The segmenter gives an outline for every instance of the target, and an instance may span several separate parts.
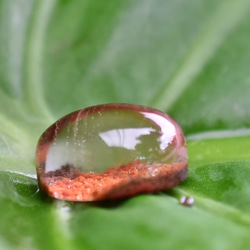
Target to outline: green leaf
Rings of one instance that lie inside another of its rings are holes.
[[[0,215],[0,249],[173,249],[248,249],[250,244],[250,183],[250,108],[250,79],[249,75],[250,55],[249,30],[250,20],[250,2],[246,0],[210,0],[171,1],[167,0],[122,0],[118,1],[62,0],[0,0]],[[147,105],[166,111],[179,122],[186,134],[189,154],[189,176],[183,184],[169,191],[150,195],[142,195],[121,201],[90,203],[78,203],[53,200],[38,190],[35,167],[35,156],[36,144],[41,134],[50,124],[71,111],[93,105],[108,102],[127,102]],[[179,205],[179,198],[184,195],[195,197],[194,206],[190,208]]]

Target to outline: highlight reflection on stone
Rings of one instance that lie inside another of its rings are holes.
[[[188,159],[185,139],[179,125],[171,118],[163,112],[144,106],[128,104],[104,104],[83,109],[72,113],[59,120],[47,129],[42,135],[38,143],[36,157],[38,181],[41,189],[54,198],[73,201],[92,201],[127,197],[142,193],[158,192],[175,186],[186,179]]]

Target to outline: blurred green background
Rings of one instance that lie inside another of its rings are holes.
[[[250,42],[250,0],[244,0],[154,0],[56,0],[0,0],[0,217],[0,249],[171,249],[248,249],[250,244],[250,129]],[[178,121],[186,135],[189,153],[189,176],[186,182],[170,191],[152,195],[142,195],[120,202],[84,203],[72,203],[53,200],[38,192],[35,168],[35,148],[40,135],[52,123],[69,112],[92,105],[112,102],[123,102],[147,105],[168,113]],[[196,204],[191,208],[180,206],[177,200],[183,195],[192,195]]]

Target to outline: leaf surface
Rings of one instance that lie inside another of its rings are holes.
[[[249,29],[250,23],[250,4],[249,0],[229,1],[182,0],[172,1],[131,0],[126,1],[54,0],[35,1],[27,0],[0,0],[0,196],[0,249],[178,249],[248,249],[250,244],[250,201],[249,197],[250,159],[250,113],[249,109],[250,83],[249,71],[250,59]],[[69,112],[92,105],[110,102],[124,102],[148,105],[169,113],[180,123],[186,135],[189,154],[189,176],[184,183],[173,189],[159,194],[143,195],[122,201],[91,203],[79,203],[55,201],[39,191],[35,172],[35,154],[36,144],[42,132],[52,123]],[[193,208],[181,206],[178,199],[183,195],[193,196],[195,201]]]

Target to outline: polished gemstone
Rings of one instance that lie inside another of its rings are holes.
[[[67,115],[56,122],[43,133],[38,143],[36,155],[37,172],[40,188],[54,198],[73,201],[91,201],[122,198],[144,193],[150,193],[168,189],[173,187],[185,180],[187,173],[188,158],[184,135],[179,125],[168,115],[158,110],[144,106],[129,104],[105,104],[79,110]]]

